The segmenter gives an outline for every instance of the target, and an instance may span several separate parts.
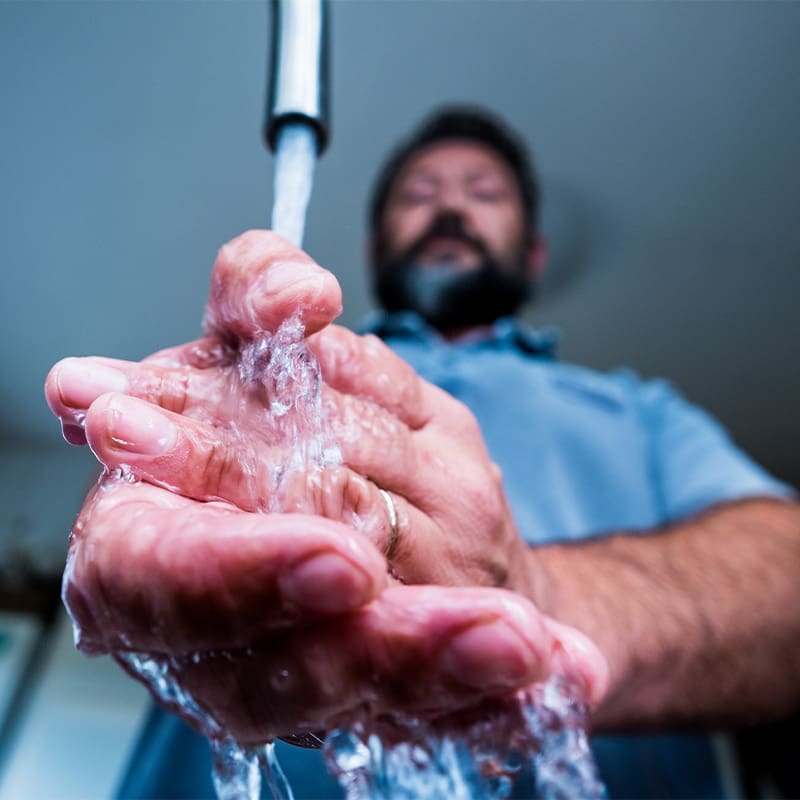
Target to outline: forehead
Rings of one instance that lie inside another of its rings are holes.
[[[395,181],[396,185],[410,178],[429,176],[433,178],[443,178],[450,177],[468,179],[473,177],[492,176],[516,186],[516,178],[506,160],[488,146],[472,140],[463,139],[449,139],[427,145],[410,157],[401,169]]]

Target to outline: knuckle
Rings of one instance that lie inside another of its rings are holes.
[[[463,479],[462,488],[471,505],[476,512],[489,521],[498,518],[502,513],[503,506],[502,495],[493,475],[482,468],[473,468],[465,471]]]
[[[190,375],[185,369],[180,371],[163,374],[158,379],[158,404],[165,409],[182,415],[187,408],[190,391]]]
[[[230,450],[222,440],[217,439],[207,442],[204,454],[205,459],[202,470],[204,487],[208,493],[217,496],[222,496],[225,482],[234,470],[235,460],[232,456]]]
[[[454,400],[451,407],[447,412],[452,424],[461,434],[470,438],[481,437],[480,427],[477,419],[474,413],[464,404],[458,400]]]
[[[353,516],[361,517],[370,510],[370,485],[368,480],[343,466],[324,469],[322,475],[321,490],[318,507],[327,518],[345,522],[352,522]]]
[[[315,496],[312,500],[313,507],[324,517],[337,520],[341,517],[346,489],[347,477],[347,471],[342,467],[337,466],[321,470],[318,481],[309,481],[308,485],[315,491]]]

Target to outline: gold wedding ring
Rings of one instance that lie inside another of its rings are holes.
[[[387,508],[391,530],[390,539],[385,551],[385,556],[389,561],[393,557],[396,547],[399,533],[397,512],[392,497],[386,490],[379,488],[379,491],[383,498]]]

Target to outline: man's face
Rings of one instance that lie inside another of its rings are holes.
[[[518,184],[512,171],[503,159],[487,146],[466,140],[449,140],[427,146],[409,159],[392,184],[375,246],[376,289],[384,306],[390,310],[410,307],[442,330],[486,324],[503,315],[513,313],[527,296],[530,287],[528,272],[530,238]]]

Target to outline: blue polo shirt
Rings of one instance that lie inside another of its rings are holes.
[[[505,488],[521,535],[532,544],[582,539],[608,533],[644,531],[685,517],[717,503],[754,496],[791,496],[791,489],[775,480],[739,450],[716,421],[686,401],[665,381],[643,381],[627,369],[604,374],[555,360],[555,334],[530,329],[510,319],[502,319],[482,338],[449,344],[412,312],[374,316],[362,329],[380,336],[423,377],[464,402],[476,415],[492,458],[503,470]],[[718,798],[725,797],[708,735],[664,735],[594,737],[592,746],[611,798]],[[124,798],[213,798],[207,743],[177,719],[157,710],[152,714],[118,796]],[[298,799],[343,797],[338,785],[325,772],[319,752],[278,743],[280,760]],[[516,788],[514,797],[532,796],[529,780]]]

